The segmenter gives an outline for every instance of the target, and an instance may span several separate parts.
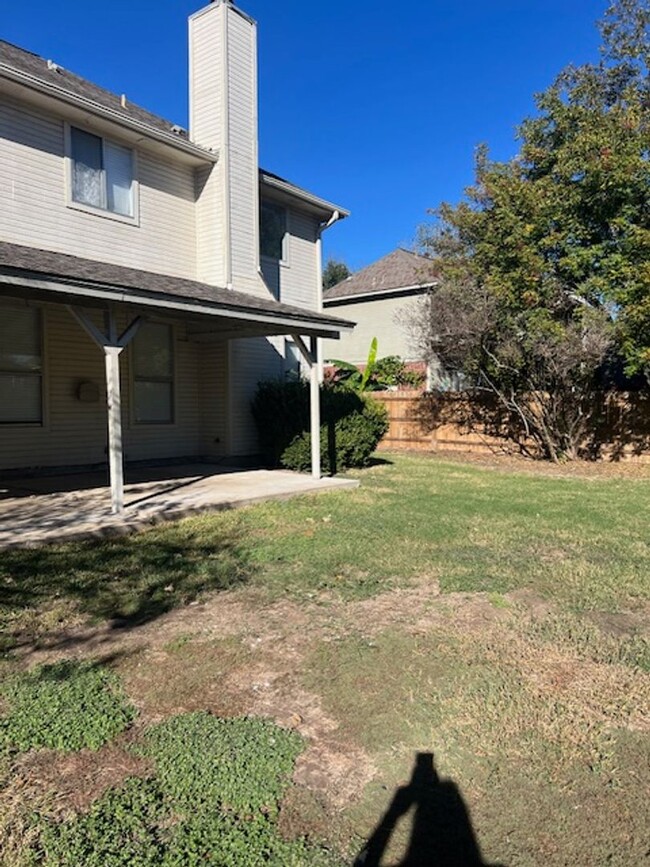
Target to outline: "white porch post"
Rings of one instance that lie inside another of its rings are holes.
[[[122,429],[121,408],[120,375],[119,356],[123,347],[115,346],[104,346],[108,416],[108,432],[109,474],[111,490],[111,512],[118,515],[124,511],[124,500],[123,491],[124,487],[123,468]]]
[[[319,370],[319,349],[317,337],[311,337],[309,350],[300,335],[293,334],[292,337],[302,355],[309,366],[310,372],[310,424],[311,446],[311,469],[312,477],[318,480],[322,478],[321,467],[320,438],[320,393]]]
[[[311,352],[312,360],[310,366],[310,420],[311,442],[311,458],[312,478],[319,480],[321,476],[320,421],[320,387],[318,338],[311,337]]]
[[[143,322],[142,317],[138,316],[129,324],[122,334],[118,336],[115,309],[111,306],[105,314],[105,335],[82,309],[69,305],[68,309],[73,316],[86,331],[91,338],[104,352],[108,418],[108,444],[109,474],[111,493],[111,510],[114,515],[124,512],[124,480],[121,405],[120,370],[119,356],[138,331]]]

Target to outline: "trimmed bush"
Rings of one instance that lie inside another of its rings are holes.
[[[257,429],[261,448],[268,461],[274,466],[279,465],[282,453],[297,435],[309,427],[309,385],[303,380],[275,380],[260,381],[251,405],[251,410]]]
[[[353,394],[360,404],[347,414],[322,426],[320,436],[322,468],[327,472],[335,473],[345,468],[366,466],[382,437],[388,431],[388,419],[385,407],[368,396],[360,397]],[[301,432],[282,453],[281,462],[284,467],[305,472],[311,466],[311,434]],[[337,392],[349,395],[351,392]]]
[[[387,413],[382,405],[345,387],[325,385],[320,390],[322,427],[321,434],[322,465],[325,471],[332,472],[348,467],[357,467],[366,465],[377,444],[388,428]],[[291,469],[306,470],[310,465],[309,406],[309,383],[302,381],[269,380],[260,383],[251,406],[261,444],[266,457],[273,466],[281,465]]]

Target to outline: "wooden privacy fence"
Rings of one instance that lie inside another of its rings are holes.
[[[382,450],[417,450],[421,451],[450,450],[490,453],[496,451],[513,451],[517,447],[501,438],[467,430],[458,422],[441,421],[437,424],[430,418],[422,404],[424,394],[420,391],[373,392],[372,397],[383,403],[389,414],[389,430],[378,447]],[[448,404],[454,401],[450,396],[444,399]]]
[[[506,423],[503,415],[497,411],[483,415],[483,422],[467,423],[471,415],[472,399],[461,393],[441,393],[429,395],[422,391],[398,391],[375,392],[371,395],[386,406],[389,417],[389,430],[379,446],[380,450],[416,450],[423,451],[452,450],[487,454],[520,452],[519,445],[506,435]],[[650,461],[650,395],[644,392],[627,394],[621,393],[606,399],[603,415],[594,431],[593,442],[586,445],[585,450],[593,456],[614,460],[634,458]]]

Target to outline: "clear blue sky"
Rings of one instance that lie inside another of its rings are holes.
[[[599,40],[595,24],[608,4],[606,0],[413,0],[409,3],[331,0],[327,2],[241,0],[240,6],[258,21],[260,95],[260,159],[263,166],[353,211],[351,217],[327,233],[325,253],[346,260],[353,270],[412,240],[427,211],[443,200],[456,201],[472,178],[474,146],[485,140],[496,158],[506,158],[515,153],[514,128],[533,108],[532,94],[546,87],[563,66],[596,58]],[[0,35],[114,91],[187,127],[187,16],[203,5],[200,0],[112,0],[102,3],[77,0],[5,2],[0,17]]]

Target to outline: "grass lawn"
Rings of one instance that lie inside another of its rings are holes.
[[[647,858],[650,754],[650,537],[648,533],[650,468],[633,472],[540,468],[524,462],[483,462],[391,455],[360,474],[360,489],[193,518],[122,539],[3,553],[0,558],[0,863],[13,867],[31,865],[349,865],[361,851],[369,864],[631,865]]]

